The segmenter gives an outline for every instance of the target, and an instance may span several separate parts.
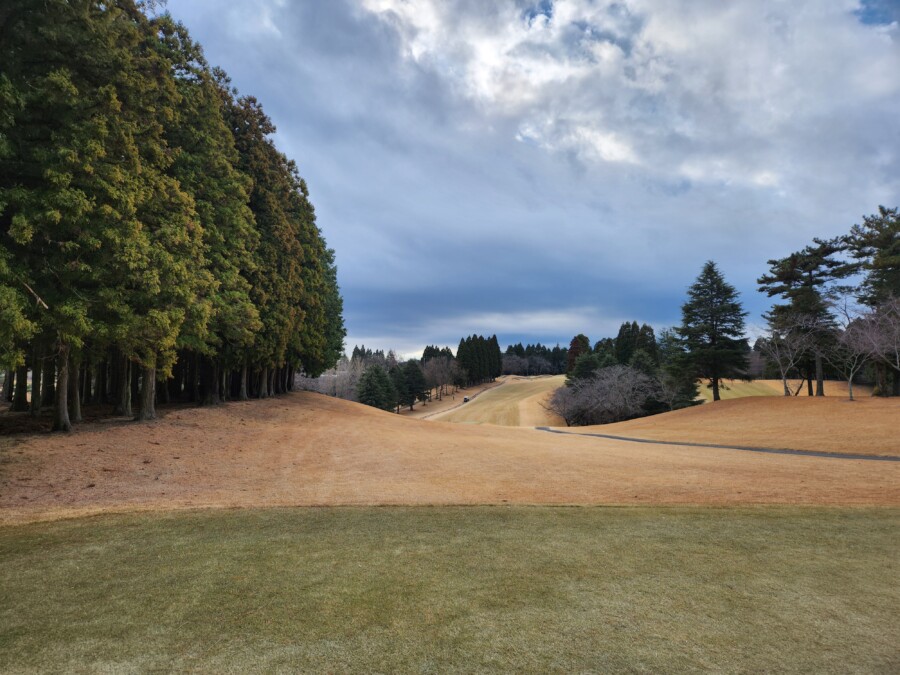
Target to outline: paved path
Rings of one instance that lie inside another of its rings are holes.
[[[549,427],[535,427],[536,430],[565,435],[594,437],[629,442],[660,445],[669,445],[745,451],[775,454],[780,454],[845,459],[895,462],[900,461],[900,457],[864,454],[836,453],[817,451],[765,448],[745,446],[708,444],[704,443],[668,441],[626,437],[607,434],[570,432],[553,429]]]

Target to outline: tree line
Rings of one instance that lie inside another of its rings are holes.
[[[302,377],[298,380],[302,388],[388,410],[398,411],[403,407],[413,409],[416,403],[441,399],[459,389],[493,380],[502,373],[502,357],[496,334],[488,338],[480,335],[472,335],[461,339],[455,356],[450,347],[425,346],[421,358],[401,360],[394,351],[372,350],[363,346],[355,346],[349,357],[343,356],[334,367],[314,377]]]
[[[784,257],[768,261],[769,271],[758,279],[759,291],[780,299],[765,316],[769,332],[755,345],[776,368],[783,382],[784,395],[792,395],[787,380],[796,374],[806,384],[809,396],[824,396],[824,381],[830,374],[847,380],[852,399],[854,379],[867,371],[876,396],[900,396],[900,239],[900,215],[897,208],[890,209],[880,206],[878,212],[864,217],[862,223],[853,225],[847,234],[827,240],[814,239],[813,243]]]
[[[547,374],[556,375],[565,373],[567,364],[567,349],[558,344],[551,348],[540,343],[524,345],[520,342],[514,345],[509,345],[502,358],[502,373],[507,374],[531,376]]]
[[[291,389],[296,370],[315,375],[334,365],[342,352],[345,333],[333,251],[326,246],[298,166],[278,150],[270,138],[276,129],[255,97],[238,94],[223,71],[211,67],[185,28],[168,15],[150,16],[134,0],[9,0],[0,10],[0,63],[0,354],[6,396],[15,410],[53,408],[53,429],[66,431],[81,418],[81,402],[111,405],[114,414],[152,420],[157,402],[188,400],[209,405],[225,399],[265,398]]]
[[[828,240],[814,239],[812,244],[783,258],[768,260],[769,272],[758,279],[759,291],[782,300],[764,315],[770,332],[753,346],[781,376],[785,395],[792,395],[787,379],[798,374],[807,385],[809,396],[824,396],[824,379],[830,376],[846,379],[852,400],[854,379],[868,368],[876,396],[900,395],[900,216],[897,209],[882,208],[851,228],[848,234]],[[714,402],[720,400],[722,379],[748,378],[748,358],[751,352],[746,336],[745,312],[735,288],[727,282],[714,262],[709,260],[688,290],[688,299],[682,306],[682,325],[662,331],[658,340],[651,326],[623,323],[616,338],[605,338],[592,345],[585,334],[575,336],[568,347],[567,384],[551,397],[550,408],[571,424],[595,424],[622,420],[696,404],[698,379],[708,380]]]

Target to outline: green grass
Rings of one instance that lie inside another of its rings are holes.
[[[0,669],[4,672],[73,671],[133,672],[159,670],[219,672],[278,671],[382,672],[525,671],[671,672],[705,670],[725,672],[897,672],[900,668],[897,510],[877,509],[470,508],[351,508],[224,511],[108,516],[0,529]]]

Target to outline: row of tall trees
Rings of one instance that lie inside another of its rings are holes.
[[[134,0],[9,0],[0,11],[0,63],[0,360],[8,392],[17,408],[29,405],[34,412],[52,400],[55,430],[68,430],[79,418],[81,400],[111,405],[116,414],[152,419],[157,401],[181,400],[214,403],[224,398],[265,397],[291,388],[295,370],[316,374],[334,364],[343,350],[344,327],[334,259],[317,225],[308,190],[296,167],[270,140],[275,127],[252,96],[239,96],[224,73],[207,65],[199,45],[168,15],[148,16]],[[31,402],[25,405],[30,370]]]
[[[493,380],[502,374],[502,356],[496,334],[488,338],[478,335],[473,335],[460,340],[456,356],[465,387]]]

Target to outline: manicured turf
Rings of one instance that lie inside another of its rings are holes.
[[[900,666],[897,509],[741,509],[420,507],[245,510],[111,516],[0,528],[0,671],[191,671],[228,672],[293,670],[342,672],[555,671],[718,671],[897,672]]]

